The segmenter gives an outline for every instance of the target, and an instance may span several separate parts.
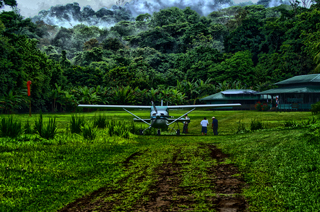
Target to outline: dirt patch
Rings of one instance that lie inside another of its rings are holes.
[[[181,211],[183,206],[183,211],[192,210],[192,208],[187,207],[194,203],[192,194],[183,188],[179,186],[182,180],[181,171],[181,164],[177,163],[177,159],[180,153],[179,149],[174,155],[171,162],[166,162],[155,170],[155,174],[159,177],[156,182],[144,196],[149,200],[145,201],[139,201],[137,205],[134,206],[134,211],[148,211],[152,212],[171,211]]]
[[[217,160],[218,165],[213,167],[209,170],[208,169],[208,174],[215,176],[213,183],[214,187],[217,197],[214,201],[215,209],[221,212],[237,212],[248,211],[248,204],[246,200],[240,195],[243,189],[246,185],[239,172],[238,168],[233,164],[223,164],[224,160],[230,156],[224,153],[214,145],[203,144],[209,148],[211,157]]]

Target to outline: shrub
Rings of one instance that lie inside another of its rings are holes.
[[[261,110],[263,111],[267,111],[271,108],[270,107],[267,103],[263,103],[261,107]]]
[[[2,119],[1,122],[0,130],[2,138],[3,137],[8,137],[15,138],[21,134],[23,130],[22,131],[21,121],[14,121],[12,115],[11,117],[7,119],[5,118]]]
[[[89,124],[85,124],[82,128],[83,137],[86,139],[90,140],[94,140],[96,137],[97,131],[97,127],[90,126]]]
[[[255,105],[255,108],[257,111],[261,111],[262,109],[262,104],[259,100]]]
[[[248,132],[248,131],[245,126],[243,122],[242,124],[240,119],[238,123],[238,127],[236,133],[237,134],[244,133]]]
[[[84,125],[85,123],[83,115],[82,117],[76,115],[72,115],[70,120],[70,124],[69,128],[71,132],[71,133],[75,133],[80,134],[82,129],[81,129]]]
[[[28,119],[26,123],[24,126],[24,133],[27,134],[32,134],[33,132],[31,125]]]
[[[250,127],[251,131],[254,131],[259,129],[263,129],[263,127],[262,122],[261,122],[258,120],[254,120],[256,119],[252,120],[251,119],[251,123]]]
[[[314,138],[318,138],[319,140],[320,136],[320,123],[313,123],[315,124],[311,124],[309,128],[309,134],[311,134]]]
[[[259,101],[255,104],[255,109],[258,111],[267,111],[271,108],[270,107],[266,102],[262,103]]]
[[[43,124],[43,120],[42,113],[40,113],[39,119],[35,121],[35,129],[36,133],[38,133],[42,138],[49,139],[53,139],[56,134],[57,130],[57,126],[55,120],[55,118],[49,118],[49,123],[46,125]]]
[[[313,115],[318,114],[320,113],[320,101],[315,104],[312,104],[311,107],[311,111]]]
[[[108,118],[104,115],[100,115],[100,113],[98,117],[95,116],[94,121],[94,126],[99,127],[97,128],[102,128],[102,129],[106,128],[107,124],[107,120],[105,119]]]

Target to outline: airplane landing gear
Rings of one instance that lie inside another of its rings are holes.
[[[158,135],[162,134],[161,133],[160,129],[158,129],[157,134]]]
[[[176,134],[176,135],[180,135],[180,129],[177,129]]]
[[[138,130],[140,131],[140,135],[143,135],[143,130],[142,129]]]

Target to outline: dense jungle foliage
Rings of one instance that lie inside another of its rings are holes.
[[[263,5],[235,6],[210,13],[207,17],[201,16],[189,8],[181,9],[174,7],[161,10],[151,15],[145,14],[137,16],[134,21],[121,21],[109,29],[102,29],[94,26],[78,25],[68,29],[61,27],[48,25],[41,21],[34,24],[29,18],[23,18],[17,10],[0,13],[0,82],[0,108],[3,113],[26,112],[31,101],[33,111],[75,111],[77,104],[150,104],[151,99],[157,103],[162,99],[172,104],[196,103],[201,97],[232,88],[246,88],[260,91],[272,88],[274,83],[299,74],[319,73],[320,30],[320,15],[319,4],[315,3],[310,9],[293,5],[283,5],[267,9]],[[28,80],[32,81],[30,99],[26,93]],[[4,4],[14,6],[15,1],[1,1],[0,8]]]

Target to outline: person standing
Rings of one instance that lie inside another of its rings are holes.
[[[188,123],[186,120],[184,123],[183,129],[183,133],[188,133]],[[185,116],[185,120],[189,119],[187,115]]]
[[[218,120],[214,117],[212,117],[212,127],[214,135],[218,135]]]
[[[206,121],[206,117],[204,117],[204,121],[203,119],[200,123],[202,127],[202,136],[203,134],[207,135],[207,127],[209,123],[207,119]]]

